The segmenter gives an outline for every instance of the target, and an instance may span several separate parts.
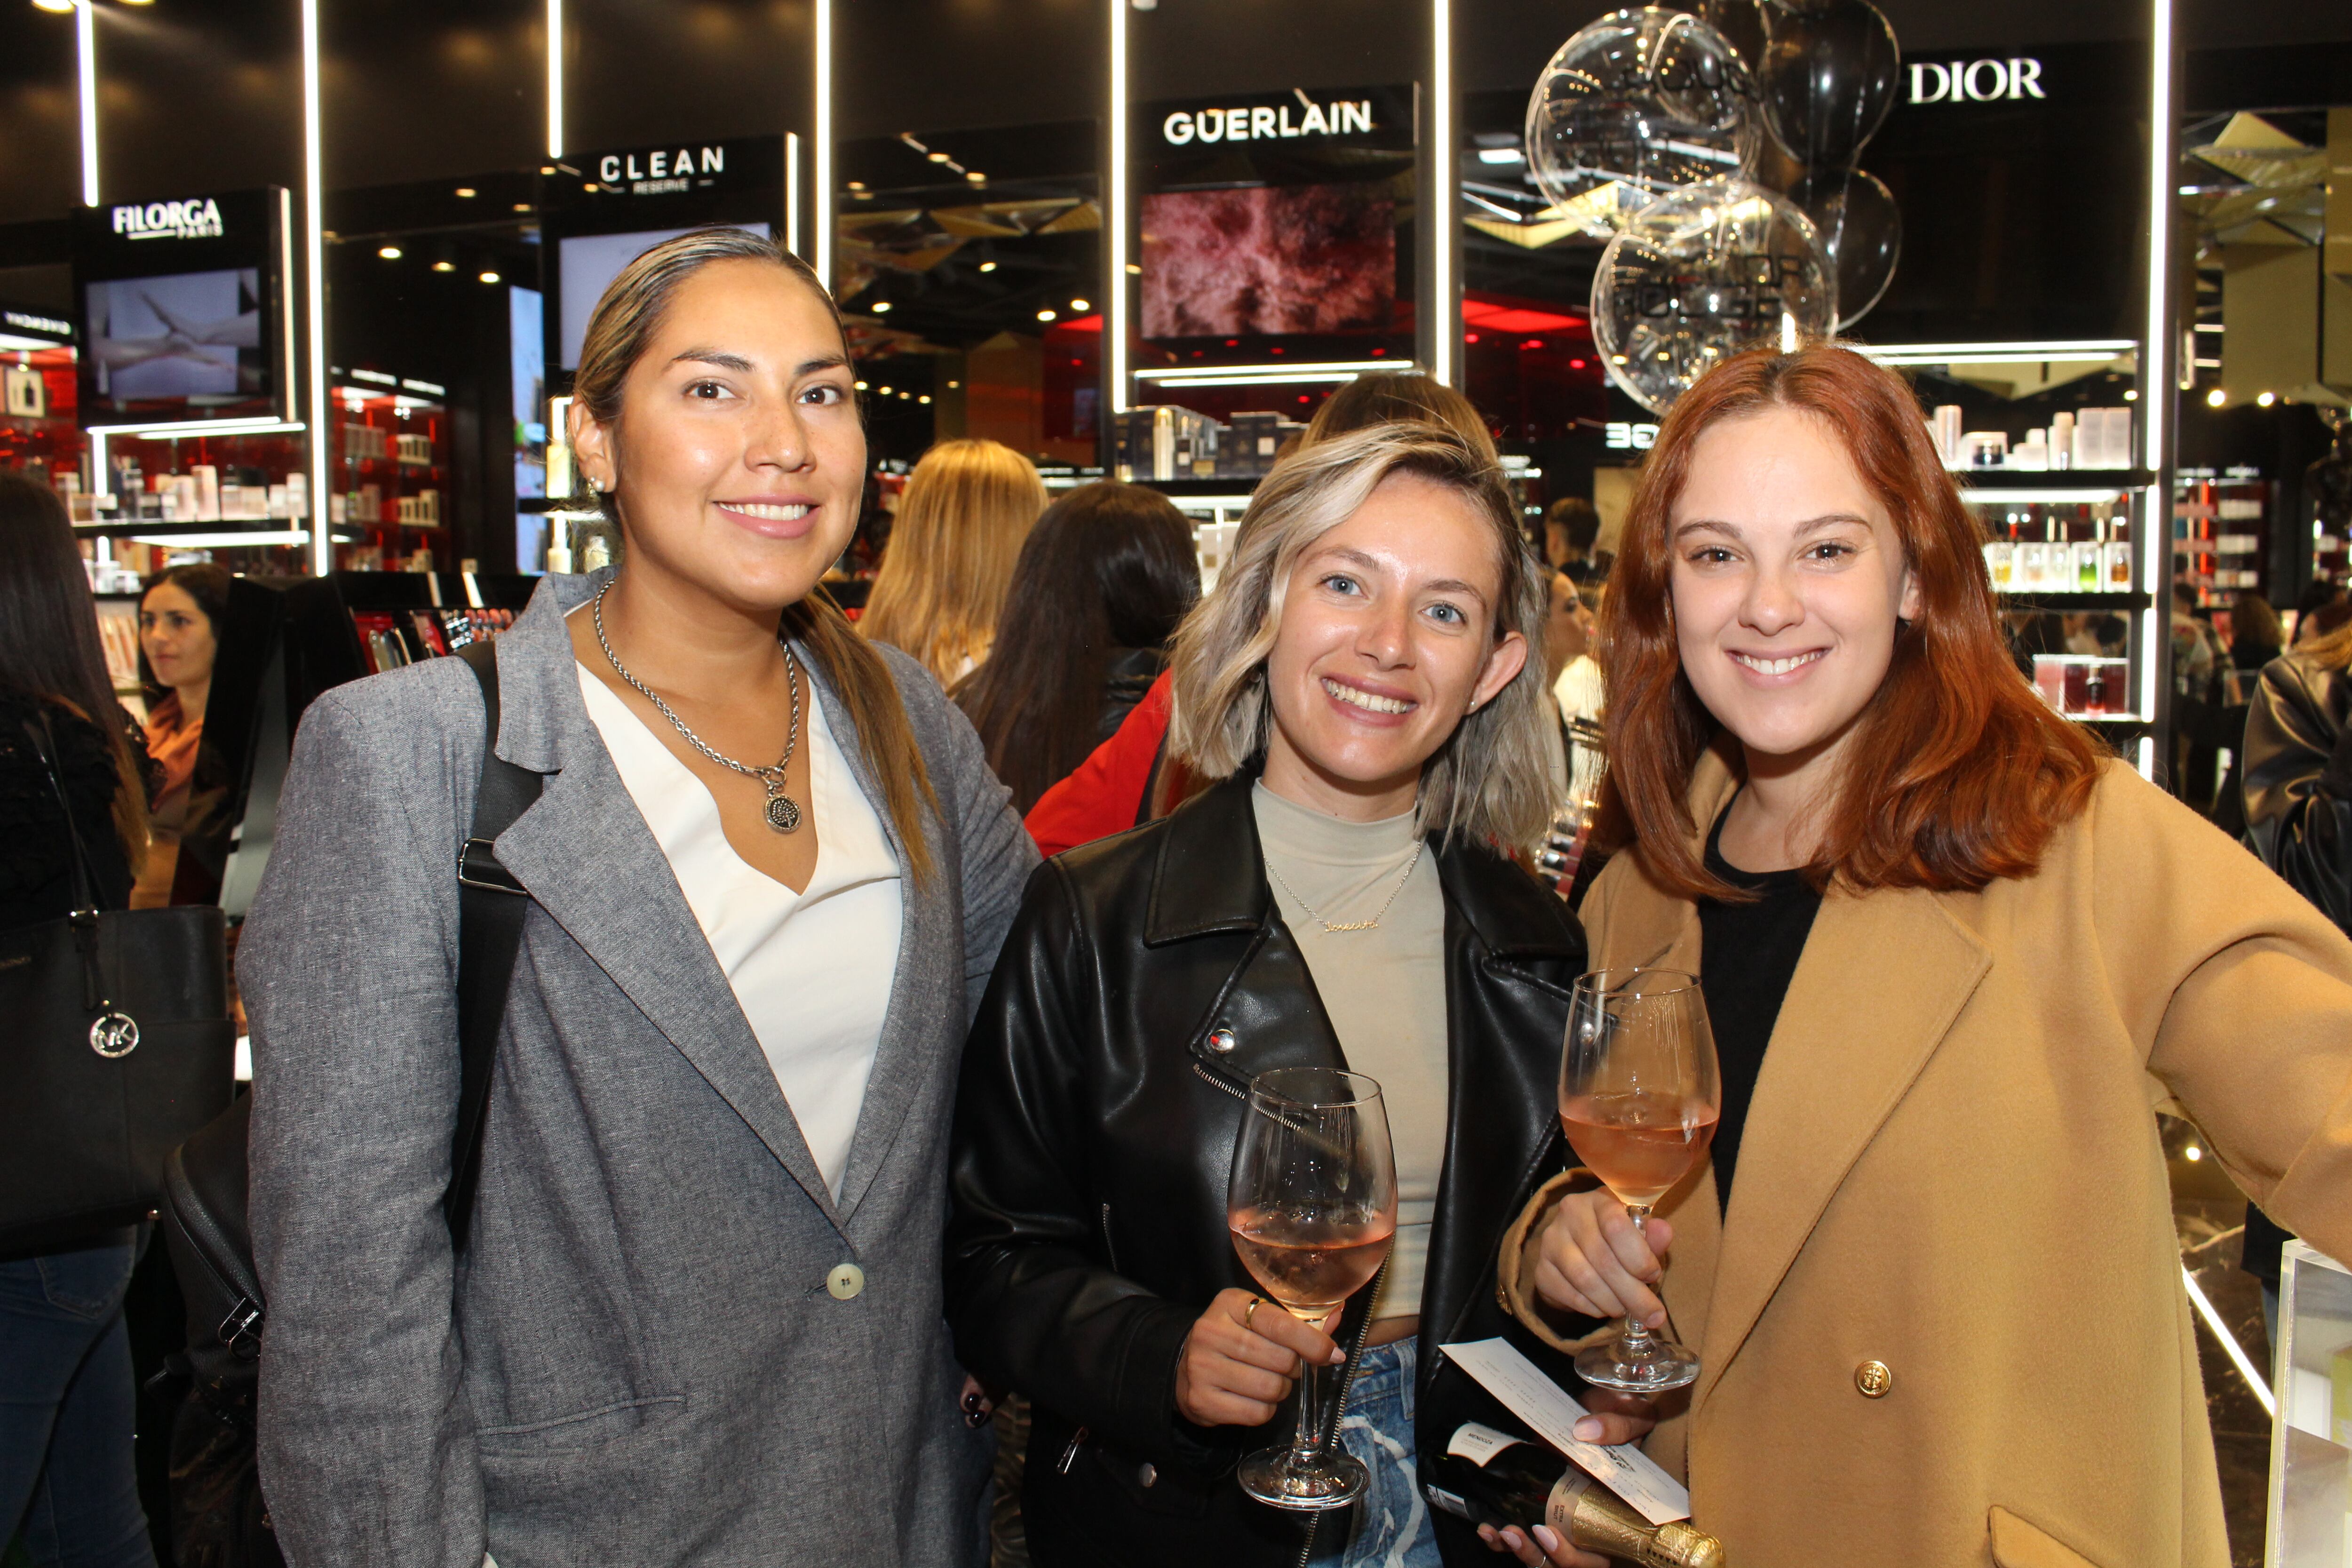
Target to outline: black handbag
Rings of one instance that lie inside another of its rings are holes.
[[[7,1092],[0,1097],[0,1255],[22,1255],[61,1247],[87,1236],[142,1220],[159,1205],[166,1152],[222,1112],[234,1093],[234,1031],[228,1007],[225,918],[220,908],[198,906],[101,912],[88,852],[63,790],[47,713],[24,728],[47,773],[68,832],[73,910],[66,918],[0,931],[0,1013],[16,1044],[7,1054]]]
[[[267,1305],[255,1264],[247,1213],[250,1096],[172,1152],[165,1164],[164,1235],[188,1310],[188,1345],[178,1360],[192,1384],[175,1421],[171,1452],[172,1534],[179,1568],[282,1568],[258,1480],[254,1421]],[[495,840],[541,794],[542,776],[496,757],[499,707],[494,642],[457,649],[481,686],[487,721],[482,770],[471,828],[457,864],[460,886],[459,1015],[460,1099],[444,1211],[457,1249],[463,1251],[469,1233],[498,1040],[530,897],[496,859]]]

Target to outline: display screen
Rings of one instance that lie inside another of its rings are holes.
[[[226,404],[271,395],[268,360],[263,351],[260,279],[256,269],[230,269],[91,282],[86,287],[87,338],[99,397],[118,405],[171,400]]]
[[[599,235],[566,237],[559,241],[560,363],[563,369],[576,368],[589,320],[606,288],[620,271],[645,251],[661,242],[695,230],[691,226]],[[769,238],[772,227],[763,222],[725,226]]]
[[[1172,192],[1149,195],[1141,201],[1142,332],[1148,338],[1300,334],[1388,329],[1397,295],[1397,216],[1395,201],[1387,184],[1352,183]]]

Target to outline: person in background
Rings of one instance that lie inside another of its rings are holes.
[[[2343,625],[2308,639],[2263,668],[2248,710],[2242,747],[2244,841],[2276,873],[2341,930],[2352,935],[2352,625]],[[2250,1204],[2240,1265],[2262,1282],[2266,1321],[2275,1341],[2281,1248],[2287,1233]],[[2324,602],[2305,615],[2324,615],[2332,605]]]
[[[1199,595],[1199,568],[1189,523],[1163,494],[1144,487],[1107,481],[1073,489],[1050,505],[1024,545],[999,626],[998,652],[951,690],[982,740],[992,769],[1012,790],[1015,808],[1024,812],[1119,728],[1166,666],[1165,644]]]
[[[151,693],[146,727],[147,746],[161,776],[152,814],[153,837],[147,862],[131,894],[131,908],[163,907],[171,903],[182,836],[190,827],[194,784],[217,647],[217,629],[226,605],[231,575],[217,564],[204,563],[172,567],[153,576],[147,587],[139,611],[142,686]]]
[[[1564,570],[1551,572],[1543,646],[1547,686],[1566,736],[1566,726],[1576,720],[1598,724],[1604,713],[1604,688],[1601,665],[1593,656],[1593,623],[1580,586]],[[1570,764],[1564,784],[1570,805],[1588,799],[1598,786],[1601,762],[1601,755],[1568,739],[1566,753]]]
[[[1493,1266],[1502,1226],[1561,1150],[1552,1095],[1570,988],[1584,962],[1574,916],[1506,856],[1540,834],[1551,805],[1546,762],[1553,738],[1537,661],[1544,592],[1505,483],[1484,452],[1435,424],[1390,422],[1303,446],[1258,487],[1220,581],[1177,637],[1173,750],[1212,784],[1150,826],[1056,858],[1034,874],[968,1045],[956,1114],[947,1311],[967,1366],[1030,1394],[1036,1413],[1022,1495],[1030,1550],[1042,1568],[1434,1567],[1485,1560],[1468,1527],[1441,1518],[1422,1491],[1413,1456],[1439,1452],[1461,1422],[1495,1414],[1439,1344],[1507,1333],[1557,1375],[1565,1365],[1510,1322],[1496,1300]],[[1318,1329],[1252,1290],[1228,1228],[1227,1178],[1252,1075],[1276,1066],[1347,1067],[1379,1080],[1396,1147],[1398,1227],[1384,1267]],[[1304,1518],[1246,1499],[1230,1472],[1241,1455],[1282,1440],[1300,1357],[1350,1367],[1321,1417],[1374,1479],[1358,1508]]]
[[[867,639],[902,648],[930,671],[944,688],[961,680],[988,658],[1024,542],[1046,506],[1046,491],[1029,459],[994,440],[954,439],[936,444],[918,461],[902,495],[881,564],[856,627]]]
[[[1633,501],[1603,617],[1611,753],[1601,826],[1618,850],[1582,908],[1598,968],[1655,964],[1700,975],[1722,1069],[1712,1144],[1642,1233],[1584,1171],[1551,1182],[1507,1239],[1500,1276],[1524,1325],[1566,1343],[1547,1310],[1673,1320],[1704,1369],[1649,1438],[1650,1456],[1687,1479],[1694,1516],[1740,1568],[2054,1563],[2212,1568],[2231,1555],[2154,1103],[2177,1100],[2231,1180],[2337,1257],[2352,1248],[2352,942],[2244,851],[2048,707],[2009,664],[1972,517],[1900,376],[1843,346],[1743,353],[1705,376],[1668,411]]]
[[[2322,624],[2319,618],[2325,614],[2347,605],[2344,585],[2325,578],[2318,578],[2307,584],[2297,597],[2292,644],[2298,647],[2342,624],[2347,616],[2339,615]]]
[[[1546,516],[1544,529],[1544,557],[1549,565],[1568,574],[1580,584],[1598,574],[1593,554],[1601,521],[1592,501],[1580,497],[1567,497],[1554,502]]]
[[[46,727],[73,829],[80,837],[101,910],[124,910],[147,842],[147,761],[137,728],[114,697],[85,572],[62,501],[47,486],[0,469],[0,930],[60,920],[73,910],[72,834],[28,728]],[[0,1546],[20,1534],[35,1563],[105,1568],[153,1568],[155,1560],[133,1470],[134,1378],[122,1307],[145,1227],[125,1227],[79,1237],[35,1255],[0,1258]],[[13,1076],[0,1093],[29,1092]]]
[[[2258,672],[2281,654],[2286,642],[2280,616],[2263,595],[2251,590],[2238,591],[2231,605],[2230,661],[2234,669],[2250,673]]]
[[[1163,673],[1118,730],[1070,774],[1045,792],[1026,814],[1025,823],[1042,852],[1048,856],[1130,827],[1160,815],[1192,783],[1181,763],[1168,767],[1164,742],[1170,719],[1169,678]],[[1486,420],[1461,393],[1420,374],[1385,374],[1360,376],[1328,396],[1283,460],[1338,435],[1391,422],[1433,421],[1454,431],[1490,465],[1500,465]]]

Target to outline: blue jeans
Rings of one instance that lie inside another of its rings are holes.
[[[135,1394],[121,1302],[139,1251],[133,1232],[114,1243],[0,1263],[0,1544],[18,1534],[37,1564],[59,1568],[156,1568],[146,1522],[137,1494],[132,1451]]]
[[[1353,1513],[1356,1527],[1349,1540],[1320,1539],[1313,1568],[1443,1568],[1425,1500],[1417,1482],[1413,1423],[1417,1341],[1409,1337],[1363,1352],[1339,1431],[1343,1447],[1370,1472],[1370,1487]]]

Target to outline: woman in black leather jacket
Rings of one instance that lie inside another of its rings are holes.
[[[1442,1452],[1457,1425],[1499,1412],[1438,1347],[1506,1333],[1563,1381],[1570,1376],[1497,1306],[1493,1267],[1502,1230],[1527,1193],[1561,1163],[1554,1085],[1570,990],[1585,957],[1574,916],[1503,854],[1541,834],[1549,797],[1540,663],[1528,658],[1545,605],[1498,475],[1458,437],[1433,425],[1388,425],[1299,451],[1261,485],[1222,582],[1177,637],[1171,746],[1210,787],[1164,819],[1056,858],[1034,874],[969,1043],[957,1115],[948,1262],[948,1310],[961,1360],[985,1381],[1022,1391],[1035,1405],[1022,1502],[1031,1551],[1039,1564],[1465,1563],[1489,1560],[1475,1534],[1431,1508],[1413,1470],[1414,1451]],[[1253,1075],[1298,1065],[1346,1066],[1381,1079],[1398,1149],[1401,1224],[1389,1264],[1323,1333],[1258,1300],[1226,1229],[1228,1167]],[[1238,1457],[1284,1440],[1298,1356],[1347,1363],[1327,1424],[1376,1475],[1363,1503],[1323,1517],[1280,1512],[1243,1497],[1230,1473]]]

